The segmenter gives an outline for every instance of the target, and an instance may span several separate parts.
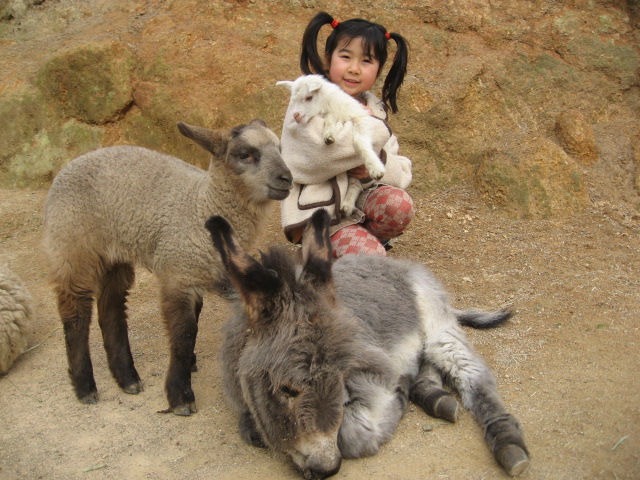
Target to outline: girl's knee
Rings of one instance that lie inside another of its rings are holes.
[[[386,251],[379,239],[361,225],[351,225],[341,229],[334,234],[331,238],[335,258],[350,254],[361,254],[386,256]]]
[[[368,220],[367,224],[367,228],[379,238],[387,240],[396,236],[403,232],[410,222],[414,214],[414,203],[410,196],[403,190],[398,188],[384,186],[378,188],[369,195],[364,207],[365,214]]]

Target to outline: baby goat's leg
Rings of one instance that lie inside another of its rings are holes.
[[[343,211],[345,215],[350,216],[353,212],[355,205],[360,194],[363,190],[362,183],[358,178],[348,177],[348,187],[344,197],[341,202],[341,211]]]
[[[355,150],[360,154],[363,159],[363,162],[369,173],[370,177],[374,180],[379,180],[385,174],[385,167],[381,159],[374,152],[372,143],[369,137],[360,133],[357,129],[356,125],[354,123],[354,135],[353,137]]]
[[[92,404],[97,403],[98,395],[90,356],[89,343],[89,330],[91,319],[91,313],[93,297],[90,291],[76,289],[75,291],[60,289],[57,294],[58,308],[64,329],[66,350],[70,375],[77,398],[83,403]]]
[[[102,333],[104,346],[107,353],[109,367],[119,386],[127,393],[136,394],[143,390],[140,378],[135,368],[130,348],[127,325],[126,298],[135,278],[132,266],[128,264],[116,264],[106,271],[101,282],[101,289],[97,297],[98,320]]]
[[[526,469],[529,463],[528,453],[519,424],[516,418],[507,412],[498,394],[495,377],[490,369],[471,347],[452,315],[451,319],[442,319],[449,325],[429,339],[426,348],[426,355],[436,366],[461,395],[463,405],[472,412],[484,429],[485,439],[495,458],[510,475],[518,475]]]
[[[181,288],[164,284],[162,288],[162,309],[169,335],[170,349],[170,364],[165,387],[170,408],[176,415],[189,415],[196,412],[195,397],[191,385],[191,371],[193,363],[194,350],[198,328],[196,313],[196,307],[201,297],[190,289]]]
[[[337,119],[334,114],[329,112],[324,116],[323,137],[324,141],[326,145],[332,145],[335,141],[335,137],[337,134],[336,127],[337,123]]]
[[[419,372],[411,387],[410,396],[411,401],[425,410],[427,414],[453,422],[457,421],[458,409],[458,403],[455,397],[449,392],[443,389],[442,378],[440,373],[428,360],[424,359],[421,364]]]

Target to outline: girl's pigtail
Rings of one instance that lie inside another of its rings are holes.
[[[318,44],[318,35],[320,30],[324,25],[331,24],[334,20],[332,16],[325,12],[321,12],[312,18],[304,32],[302,42],[302,48],[300,60],[300,66],[301,70],[305,75],[314,74],[324,74],[325,67],[323,60],[318,53],[317,42]]]
[[[390,33],[389,37],[395,41],[397,47],[394,59],[383,85],[382,94],[382,99],[384,103],[390,105],[393,114],[398,111],[396,100],[398,92],[404,80],[406,72],[408,60],[408,51],[409,49],[407,41],[399,33]]]

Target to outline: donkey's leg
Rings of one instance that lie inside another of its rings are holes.
[[[203,296],[198,295],[196,299],[195,310],[196,326],[199,322],[199,318],[203,305]],[[191,372],[197,372],[198,370],[196,352],[195,354],[195,350],[193,353],[191,367]]]
[[[103,276],[100,283],[100,290],[97,300],[98,319],[110,369],[119,386],[127,393],[136,394],[143,390],[140,378],[134,366],[128,336],[126,298],[135,278],[132,266],[128,264],[115,264],[108,269]]]
[[[380,446],[390,439],[407,408],[410,380],[408,376],[401,377],[394,388],[384,384],[383,380],[372,374],[363,373],[354,375],[346,381],[349,399],[345,406],[343,418],[338,437],[338,445],[343,458],[356,458],[373,455],[379,450]]]
[[[470,410],[483,427],[485,439],[495,458],[510,475],[515,476],[523,472],[529,464],[528,453],[519,423],[515,417],[507,413],[497,391],[496,380],[491,370],[470,346],[455,319],[451,319],[450,327],[442,331],[433,338],[428,340],[426,351],[427,358],[435,364],[461,395],[463,405]]]
[[[456,422],[458,414],[458,403],[455,397],[449,392],[443,389],[442,378],[440,373],[428,360],[424,359],[421,363],[419,372],[411,387],[410,396],[411,401],[425,410],[427,414],[437,418],[441,418],[452,422]]]
[[[189,415],[196,412],[195,397],[191,385],[191,369],[193,364],[194,350],[198,328],[196,313],[196,307],[200,297],[190,288],[181,288],[175,285],[171,286],[164,284],[162,288],[162,311],[169,334],[170,350],[170,363],[165,388],[170,408],[176,415]]]
[[[57,294],[58,308],[64,329],[66,350],[70,377],[77,397],[82,403],[94,404],[99,400],[91,362],[89,346],[89,331],[93,298],[90,291],[69,291],[60,289]]]

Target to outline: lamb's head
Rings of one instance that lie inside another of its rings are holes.
[[[296,122],[301,124],[305,124],[314,116],[327,113],[327,107],[326,103],[331,95],[335,95],[335,90],[339,88],[320,75],[305,75],[298,78],[294,81],[280,81],[275,84],[288,87],[291,92],[290,104],[289,108],[293,110],[293,117]]]
[[[297,264],[288,253],[278,248],[262,254],[261,262],[243,252],[229,224],[221,217],[213,217],[206,223],[216,247],[220,253],[228,275],[239,295],[236,313],[244,317],[248,326],[245,343],[236,359],[241,391],[255,424],[256,433],[267,446],[287,455],[308,479],[325,478],[336,473],[342,464],[338,443],[338,435],[348,395],[343,381],[356,335],[351,328],[355,326],[353,318],[337,305],[331,277],[332,254],[328,232],[329,216],[322,210],[313,215],[304,235],[302,264]],[[228,368],[229,359],[223,358],[224,368]]]
[[[258,203],[268,200],[281,200],[287,197],[292,186],[292,175],[281,156],[279,139],[266,125],[262,120],[254,119],[247,125],[240,125],[230,130],[211,130],[182,123],[178,123],[178,128],[182,134],[191,139],[213,155],[214,159],[222,161],[242,179],[251,201]],[[210,168],[214,168],[213,162]]]

